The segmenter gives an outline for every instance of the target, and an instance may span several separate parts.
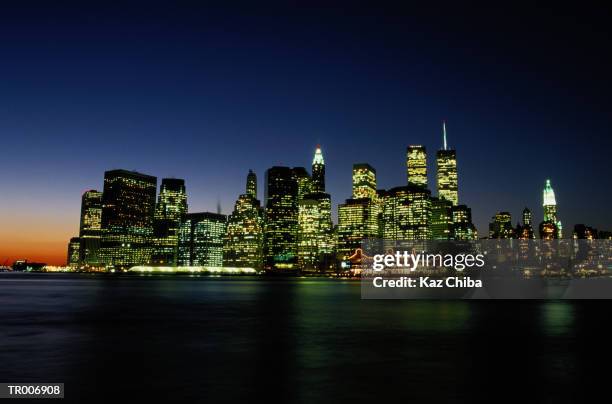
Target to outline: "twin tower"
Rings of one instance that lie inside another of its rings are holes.
[[[436,177],[437,183],[438,197],[451,202],[453,206],[458,205],[458,182],[456,152],[454,149],[449,149],[447,144],[446,129],[446,123],[443,121],[443,148],[437,151],[436,157],[437,165],[437,173]],[[413,145],[407,147],[407,176],[408,184],[424,188],[427,188],[428,183],[427,174],[427,164],[426,147],[419,145]]]

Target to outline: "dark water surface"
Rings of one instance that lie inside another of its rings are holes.
[[[605,301],[361,301],[359,282],[324,279],[293,279],[109,276],[57,274],[0,274],[0,382],[65,382],[66,402],[111,402],[125,398],[138,402],[253,402],[257,399],[285,403],[362,402],[462,402],[512,400],[520,402],[580,402],[588,392],[608,391],[611,302]]]

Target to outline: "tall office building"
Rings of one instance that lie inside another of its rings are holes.
[[[312,192],[325,192],[325,164],[322,152],[320,145],[317,145],[313,159],[312,166]]]
[[[522,213],[523,225],[527,226],[528,225],[532,225],[532,214],[530,210],[526,207],[525,207]]]
[[[257,199],[257,178],[255,173],[251,170],[250,169],[247,176],[246,189],[246,195],[248,195],[256,199]]]
[[[453,224],[452,235],[452,239],[457,240],[473,240],[477,239],[477,232],[475,227],[472,222],[471,209],[465,205],[452,206],[451,211]]]
[[[307,171],[304,167],[295,167],[291,169],[291,174],[293,179],[297,185],[297,201],[302,200],[306,194],[313,192],[313,186],[311,177]]]
[[[157,264],[168,265],[172,265],[176,264],[176,258],[178,242],[178,231],[181,219],[188,211],[185,183],[183,179],[167,178],[162,179],[154,217],[154,250],[152,256],[152,262]]]
[[[540,226],[540,237],[549,239],[552,238],[562,238],[562,226],[561,222],[557,217],[557,210],[555,194],[549,179],[547,179],[545,185],[543,192],[543,201],[544,219]]]
[[[344,262],[358,250],[365,239],[376,238],[380,236],[380,213],[382,209],[382,204],[376,188],[376,170],[367,163],[353,164],[352,175],[352,198],[346,200],[344,204],[338,204],[338,225],[336,231],[337,256]]]
[[[330,195],[322,192],[316,192],[307,195],[298,202],[298,262],[301,269],[306,271],[313,270],[326,271],[325,263],[330,261],[334,249],[333,228],[331,216],[331,199]]]
[[[427,173],[426,150],[425,146],[417,145],[412,145],[407,148],[406,160],[407,168],[407,183],[410,185],[427,188]]]
[[[102,233],[100,252],[100,261],[106,265],[122,268],[150,263],[152,252],[153,223],[155,208],[156,187],[157,181],[156,177],[143,174],[137,172],[118,169],[105,172],[101,219]]]
[[[101,237],[102,196],[102,192],[95,190],[89,190],[82,195],[79,233],[80,243],[79,249],[80,253],[79,263],[86,266],[96,265],[100,263],[99,256]]]
[[[352,172],[352,198],[354,199],[367,198],[373,200],[376,196],[376,170],[368,164],[364,163],[354,164]]]
[[[531,239],[535,238],[534,231],[532,225],[532,213],[526,206],[522,212],[522,216],[523,224],[517,226],[515,232],[517,238],[522,239]]]
[[[498,212],[492,217],[492,221],[489,225],[489,238],[494,239],[507,239],[514,238],[514,230],[512,226],[512,221],[510,212]]]
[[[297,238],[298,216],[298,180],[293,169],[286,167],[275,166],[266,171],[266,193],[265,198],[266,202],[264,238],[264,266],[269,269],[297,269]],[[304,179],[304,183],[309,182]]]
[[[155,214],[155,218],[158,219],[180,220],[183,215],[187,213],[188,208],[187,201],[187,197],[184,179],[168,178],[163,178],[161,184]]]
[[[74,237],[70,239],[68,246],[67,259],[67,264],[69,267],[76,268],[80,266],[81,262],[81,254],[80,252],[81,242],[79,237]]]
[[[419,186],[405,186],[403,187],[398,187],[388,190],[385,198],[383,212],[383,235],[385,239],[394,240],[426,240],[431,238],[430,230],[431,210],[431,198],[430,191]]]
[[[186,214],[181,222],[178,234],[178,265],[183,266],[204,266],[221,267],[223,264],[223,251],[227,222],[227,217],[221,214],[206,212],[200,213],[190,213]]]
[[[247,193],[239,196],[235,204],[232,214],[228,217],[228,221],[226,235],[224,243],[224,265],[234,267],[249,267],[257,269],[261,268],[263,264],[263,235],[264,223],[263,210],[260,205],[260,201],[256,199],[256,187],[253,187],[253,181],[255,174],[250,170],[247,179]]]
[[[444,199],[435,198],[431,198],[431,209],[430,232],[431,238],[435,240],[449,240],[452,236],[452,229],[453,225],[452,216],[452,203]]]
[[[448,149],[446,134],[446,125],[444,121],[443,126],[443,149],[437,152],[437,178],[438,198],[450,201],[454,206],[458,205],[458,179],[457,168],[456,151],[453,149]]]
[[[345,203],[338,205],[337,247],[338,256],[342,260],[346,260],[355,253],[357,249],[361,248],[362,241],[366,239],[375,238],[379,237],[379,219],[378,215],[379,209],[376,202],[367,198],[360,198],[356,199],[347,199]]]

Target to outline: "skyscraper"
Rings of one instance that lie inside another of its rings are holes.
[[[475,227],[472,222],[471,209],[465,205],[457,205],[452,207],[451,211],[452,215],[453,224],[452,239],[457,240],[473,240],[477,239],[477,232]]]
[[[340,259],[345,261],[349,257],[354,254],[357,249],[361,247],[361,244],[364,239],[379,237],[379,220],[378,215],[379,209],[377,203],[371,199],[367,198],[360,198],[358,199],[347,199],[345,203],[338,205],[337,251]]]
[[[525,207],[522,213],[523,225],[526,226],[531,226],[532,224],[532,214],[530,210],[526,207]]]
[[[457,168],[456,151],[453,149],[448,149],[446,135],[446,126],[444,121],[443,126],[443,148],[437,152],[437,178],[438,198],[450,201],[454,206],[458,205],[458,181]]]
[[[498,212],[492,217],[492,221],[489,225],[489,238],[494,239],[508,239],[514,237],[514,231],[512,225],[512,221],[510,212]]]
[[[264,264],[267,269],[297,269],[297,238],[298,216],[298,180],[293,169],[286,167],[275,166],[266,171],[266,193],[265,198],[266,202],[264,240]],[[299,178],[308,178],[302,176]],[[304,179],[304,183],[308,182]]]
[[[412,145],[407,148],[406,160],[407,168],[407,184],[427,188],[427,174],[426,151],[426,147],[419,145]]]
[[[522,213],[522,221],[523,221],[522,225],[517,225],[515,233],[517,238],[522,239],[531,239],[535,238],[534,231],[532,225],[532,213],[526,206]]]
[[[385,239],[394,240],[425,240],[430,239],[431,199],[430,191],[419,186],[405,186],[403,187],[398,187],[388,190],[384,201],[383,216],[383,235]]]
[[[435,198],[431,198],[431,209],[430,232],[431,238],[435,240],[449,240],[452,236],[452,229],[453,225],[452,216],[452,203],[444,199]]]
[[[557,210],[555,194],[549,179],[547,179],[545,185],[543,192],[543,201],[544,219],[540,226],[540,238],[562,238],[562,226],[561,222],[557,217]]]
[[[182,218],[188,211],[185,183],[183,179],[167,178],[162,179],[154,217],[154,249],[151,262],[159,264],[170,265],[176,264],[176,257],[178,241],[178,229]]]
[[[298,261],[299,265],[302,270],[327,270],[323,266],[324,262],[329,262],[326,257],[331,258],[334,246],[333,234],[332,232],[333,228],[331,216],[331,199],[330,195],[322,192],[314,192],[306,195],[303,199],[298,202]]]
[[[358,164],[354,164],[352,174],[352,199],[368,198],[373,200],[376,196],[376,170],[367,163],[362,163]]]
[[[157,181],[156,177],[143,174],[137,172],[118,169],[105,172],[101,222],[102,228],[102,235],[100,253],[100,261],[108,266],[124,268],[134,265],[146,264],[151,263],[153,227],[153,222],[155,207],[156,185]]]
[[[160,190],[156,207],[155,218],[159,219],[180,220],[182,216],[186,213],[188,209],[185,182],[183,179],[169,178],[163,178],[161,183]]]
[[[291,172],[292,176],[297,185],[297,201],[301,200],[307,194],[313,192],[313,186],[311,177],[307,171],[304,167],[292,167]]]
[[[246,195],[248,195],[256,199],[257,199],[257,178],[255,173],[251,170],[250,169],[247,176],[246,189]]]
[[[70,239],[68,246],[67,259],[67,265],[73,268],[79,267],[81,263],[81,254],[80,252],[81,242],[79,237],[74,237]]]
[[[380,214],[382,207],[376,187],[376,170],[367,163],[353,164],[352,175],[352,198],[346,200],[344,204],[338,204],[338,224],[336,233],[337,255],[340,260],[345,261],[361,247],[362,240],[379,237]]]
[[[221,267],[223,264],[223,252],[224,240],[226,232],[227,218],[225,215],[207,212],[200,213],[190,213],[186,214],[181,222],[178,234],[178,265],[183,266],[206,266]]]
[[[79,233],[80,243],[80,254],[79,263],[87,266],[99,264],[99,253],[101,237],[102,196],[102,192],[95,190],[88,190],[82,196]]]
[[[317,145],[313,159],[312,166],[312,192],[325,192],[325,165],[323,156],[322,151],[320,145]]]
[[[263,264],[263,236],[264,220],[263,211],[258,200],[256,198],[256,187],[252,185],[257,182],[255,175],[250,169],[247,178],[247,182],[246,193],[239,196],[234,206],[234,210],[228,219],[226,235],[224,245],[224,265],[235,267],[249,267],[257,269],[261,268]]]

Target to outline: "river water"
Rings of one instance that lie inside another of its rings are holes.
[[[608,301],[443,301],[360,300],[360,282],[320,278],[286,278],[280,279],[239,277],[131,276],[0,273],[0,382],[65,382],[66,402],[110,402],[124,398],[138,402],[251,402],[258,398],[268,401],[298,403],[402,401],[418,403],[435,401],[460,402],[511,400],[530,402],[580,402],[584,394],[606,388],[607,373],[596,368],[609,365],[608,348],[611,338],[606,328],[612,306]]]

